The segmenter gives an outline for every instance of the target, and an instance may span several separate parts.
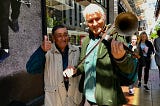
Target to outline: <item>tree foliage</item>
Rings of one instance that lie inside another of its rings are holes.
[[[156,25],[155,25],[153,33],[152,31],[150,36],[153,40],[154,39],[158,37],[157,32],[159,29],[160,31],[160,21],[156,23],[158,24]]]

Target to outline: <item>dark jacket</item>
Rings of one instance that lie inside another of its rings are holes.
[[[146,40],[145,43],[148,48],[147,57],[149,60],[151,58],[151,54],[154,53],[154,48],[152,44],[149,40]],[[142,56],[143,56],[143,51],[140,46],[141,42],[140,40],[138,47],[139,49],[139,55]]]
[[[32,55],[28,61],[26,65],[27,72],[32,74],[41,73],[44,71],[45,64],[46,60],[45,56],[46,52],[43,51],[41,47],[39,47]]]

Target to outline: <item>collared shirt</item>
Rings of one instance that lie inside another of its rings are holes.
[[[86,99],[92,102],[96,103],[95,96],[96,80],[96,63],[98,50],[98,46],[96,46],[96,47],[85,60],[85,67],[84,65],[85,72],[85,76],[84,87],[85,95]],[[91,39],[89,44],[87,48],[86,54],[88,53],[99,40],[100,39]]]
[[[63,70],[65,70],[68,66],[68,55],[69,47],[67,46],[64,51],[64,52],[61,51],[58,47],[58,46],[55,47],[58,49],[62,56],[62,60],[63,64],[62,62],[63,66]],[[67,91],[68,91],[69,85],[69,81],[68,77],[64,77],[64,84]]]
[[[60,49],[59,49],[57,45],[55,45],[57,49],[58,49],[62,56],[63,66],[63,70],[65,70],[68,66],[68,55],[69,47],[67,46],[64,51],[63,53]]]

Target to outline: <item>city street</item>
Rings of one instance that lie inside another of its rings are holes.
[[[133,95],[129,95],[128,92],[128,87],[122,87],[125,95],[126,95],[126,97],[129,101],[127,105],[124,106],[160,106],[160,84],[159,73],[158,69],[152,69],[154,70],[150,70],[150,73],[148,85],[150,89],[150,91],[148,92],[144,90],[143,85],[142,84],[141,88],[135,87],[135,94]]]

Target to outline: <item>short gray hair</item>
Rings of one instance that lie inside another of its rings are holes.
[[[92,4],[90,4],[87,6],[85,8],[82,12],[83,14],[83,16],[86,22],[86,16],[87,14],[91,14],[96,12],[100,12],[103,16],[104,15],[104,11],[99,5],[91,3]]]

